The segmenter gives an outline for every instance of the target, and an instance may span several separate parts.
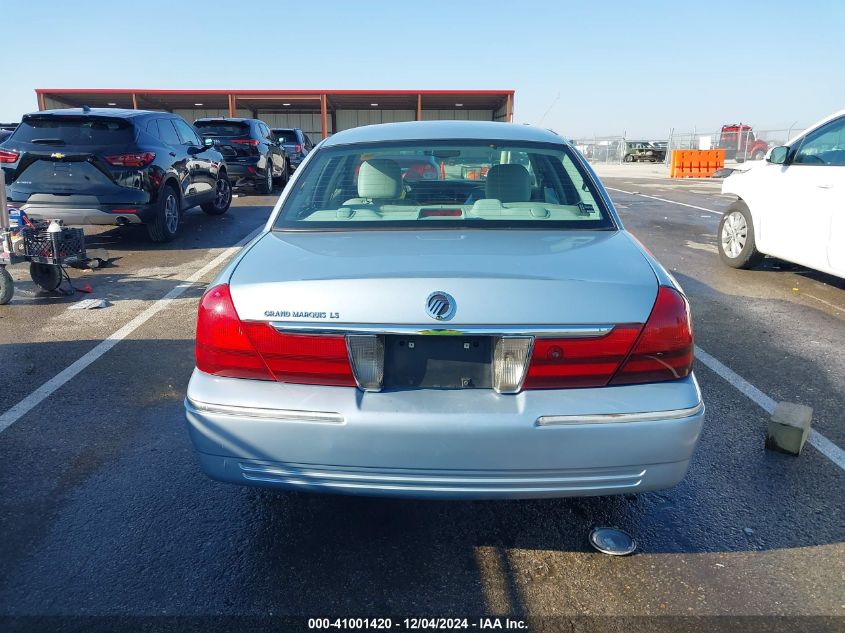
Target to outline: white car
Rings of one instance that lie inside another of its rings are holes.
[[[728,265],[737,268],[750,268],[760,263],[766,254],[840,277],[845,277],[845,109],[813,125],[785,145],[769,150],[765,161],[743,172],[734,172],[723,182],[722,193],[738,195],[738,200],[730,205],[723,216],[719,226],[718,247],[721,258]]]

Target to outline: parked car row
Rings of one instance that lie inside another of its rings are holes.
[[[252,187],[260,194],[271,194],[275,184],[283,186],[314,144],[299,130],[288,130],[303,137],[303,143],[293,145],[292,154],[264,122],[256,119],[214,118],[198,119],[193,126],[177,115],[168,112],[84,107],[26,114],[17,128],[0,138],[0,166],[4,170],[9,204],[24,208],[32,219],[60,219],[71,225],[145,225],[152,242],[167,242],[177,237],[183,212],[197,205],[207,214],[220,216],[230,208],[233,188]]]

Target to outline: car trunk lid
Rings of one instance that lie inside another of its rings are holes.
[[[234,304],[241,319],[323,323],[416,325],[443,328],[490,325],[525,327],[547,325],[645,323],[654,303],[658,285],[654,272],[639,248],[626,233],[617,231],[425,231],[271,232],[261,239],[235,269],[230,282]],[[447,321],[438,321],[427,313],[427,301],[432,292],[447,292],[455,302],[454,315]]]

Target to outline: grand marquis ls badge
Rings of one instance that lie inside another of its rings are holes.
[[[438,291],[430,294],[426,301],[426,312],[434,319],[443,321],[449,319],[454,315],[456,308],[456,304],[454,298],[450,295],[442,291]]]

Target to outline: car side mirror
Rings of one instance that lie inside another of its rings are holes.
[[[783,165],[787,163],[787,160],[789,151],[789,147],[785,146],[778,146],[771,149],[767,158],[768,163]]]

